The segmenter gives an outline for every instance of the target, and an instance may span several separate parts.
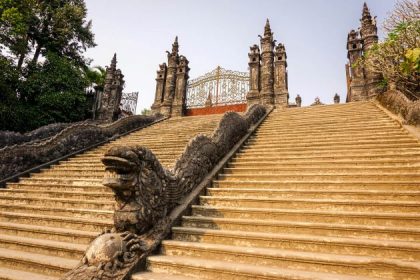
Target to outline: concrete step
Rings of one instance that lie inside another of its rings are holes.
[[[210,206],[220,206],[254,208],[267,208],[308,209],[308,210],[312,209],[336,211],[349,211],[362,212],[366,211],[377,212],[385,212],[398,213],[402,212],[411,213],[419,213],[420,209],[420,203],[416,201],[385,201],[369,200],[325,199],[282,199],[250,198],[239,198],[234,196],[230,197],[201,196],[200,201],[203,205]]]
[[[19,197],[17,200],[15,195],[10,195],[0,194],[0,205],[5,203],[15,205],[29,204],[30,205],[45,206],[69,208],[76,208],[78,207],[86,209],[109,210],[113,209],[113,200],[81,200],[77,199],[57,198],[50,198],[28,197]]]
[[[296,234],[312,234],[322,236],[349,237],[354,238],[379,239],[383,240],[420,241],[420,228],[414,227],[407,227],[363,225],[342,224],[320,223],[295,221],[269,220],[239,219],[192,216],[184,216],[182,222],[182,227],[222,230],[233,230],[247,232],[281,233]]]
[[[134,280],[185,280],[198,279],[194,277],[193,277],[178,275],[168,274],[164,273],[144,272],[139,272],[135,274],[133,274],[131,279]]]
[[[398,212],[394,213],[384,212],[368,212],[346,211],[343,210],[332,212],[328,210],[312,209],[265,208],[255,207],[238,207],[192,205],[192,215],[213,218],[244,219],[252,219],[262,221],[304,222],[313,223],[327,223],[345,225],[357,225],[393,227],[406,227],[411,228],[413,227],[420,228],[420,213],[412,213]]]
[[[115,201],[112,193],[96,192],[83,192],[67,191],[63,190],[57,191],[28,190],[20,189],[0,189],[0,198],[3,194],[8,195],[12,195],[16,197],[23,197],[28,198],[32,197],[43,198],[65,198],[69,199],[90,200],[96,200]]]
[[[420,272],[420,266],[415,263],[394,259],[387,259],[371,257],[323,253],[317,253],[268,248],[258,248],[250,249],[249,247],[207,243],[174,241],[172,240],[165,240],[162,244],[162,252],[168,256],[186,256],[208,260],[221,260],[229,263],[234,262],[254,265],[275,267],[281,269],[291,269],[353,275],[358,276],[380,277],[382,279],[407,279],[416,280]],[[341,279],[339,275],[335,275],[330,279]]]
[[[23,224],[14,223],[10,222],[0,222],[0,235],[10,235],[18,237],[27,237],[48,240],[87,245],[98,235],[96,232],[79,230],[58,228],[59,227],[49,227],[37,225]]]
[[[307,180],[306,181],[300,180],[291,180],[285,181],[281,180],[261,181],[253,180],[255,181],[239,181],[213,180],[213,187],[228,188],[249,188],[253,189],[257,188],[262,189],[293,189],[330,190],[338,189],[345,190],[396,190],[394,189],[403,190],[408,190],[417,191],[420,187],[420,182],[416,182],[410,181],[406,182],[396,181],[369,181],[357,179],[349,182],[330,180],[319,181]]]
[[[36,280],[36,278],[22,278],[20,272],[29,273],[26,275],[37,277],[37,274],[42,274],[45,278],[38,278],[44,280],[54,280],[76,266],[79,261],[72,259],[64,258],[56,256],[50,256],[38,253],[26,252],[10,249],[2,248],[0,251],[0,273],[5,273],[6,271],[15,270],[13,278],[10,279],[22,280],[20,279],[29,280]]]
[[[306,166],[300,167],[290,167],[287,165],[280,167],[271,167],[261,166],[255,167],[255,165],[248,164],[246,167],[228,167],[223,169],[223,174],[230,174],[234,175],[239,174],[268,174],[266,175],[274,174],[278,175],[289,174],[299,174],[303,173],[320,174],[339,174],[345,172],[349,174],[372,174],[370,173],[379,174],[387,174],[391,173],[396,174],[400,173],[404,174],[408,173],[413,174],[420,174],[420,161],[417,166],[403,166],[405,167],[395,166],[386,167],[382,166],[378,167],[366,166],[351,166],[344,167],[340,166],[332,165],[328,167],[319,166],[319,167],[314,166],[310,167]]]
[[[25,280],[29,279],[34,280],[57,280],[60,278],[51,276],[47,276],[43,274],[34,273],[21,270],[18,270],[10,268],[2,267],[0,265],[0,280]]]
[[[7,189],[12,190],[38,190],[52,191],[85,192],[92,192],[108,194],[113,193],[110,189],[104,186],[96,185],[98,186],[84,185],[77,185],[55,184],[51,184],[40,182],[42,183],[32,183],[7,183]]]
[[[395,258],[410,261],[420,261],[420,244],[417,242],[391,240],[376,240],[368,239],[325,236],[297,234],[275,233],[249,232],[237,231],[204,229],[180,227],[173,227],[173,239],[181,241],[211,243],[240,246],[272,248],[292,250],[297,250],[309,252],[314,252],[357,255],[362,256],[369,256],[387,258]]]
[[[310,272],[298,270],[286,269],[282,269],[266,266],[259,266],[250,264],[230,263],[218,260],[204,259],[176,256],[153,256],[148,258],[148,267],[152,272],[181,274],[188,277],[195,277],[201,279],[233,279],[237,280],[264,279],[283,279],[306,280],[311,279],[315,280],[328,279],[333,279],[334,274],[317,272]],[[345,275],[340,275],[340,279],[347,280],[372,280],[377,278],[363,277],[356,277]]]
[[[33,225],[37,225],[50,227],[54,227],[79,230],[96,232],[94,233],[100,232],[105,229],[110,229],[113,225],[112,220],[104,220],[92,219],[69,217],[64,216],[44,215],[38,214],[22,213],[6,212],[2,211],[0,214],[0,221],[4,222],[26,224]]]
[[[73,259],[81,259],[87,247],[85,244],[78,244],[66,242],[57,241],[34,238],[18,236],[20,237],[9,235],[0,235],[0,247],[13,250],[17,250],[25,252],[30,252],[34,253]]]
[[[334,199],[349,200],[371,200],[388,201],[403,200],[416,201],[420,202],[420,191],[387,191],[365,190],[360,190],[346,191],[338,189],[325,191],[326,190],[315,190],[301,189],[297,190],[293,189],[262,189],[254,188],[256,189],[244,188],[207,188],[207,195],[212,196],[225,197],[252,198],[276,198],[285,199],[289,198],[296,199]]]
[[[284,168],[295,169],[299,168],[304,169],[315,169],[319,168],[336,169],[344,168],[345,169],[386,169],[410,167],[420,167],[420,161],[413,160],[393,159],[384,160],[378,159],[367,160],[362,161],[362,160],[356,162],[351,160],[319,161],[312,161],[310,162],[302,160],[284,160],[270,161],[262,159],[252,161],[233,161],[226,165],[230,168],[248,168],[258,166],[262,168]]]
[[[90,219],[109,220],[113,220],[113,210],[106,210],[84,209],[71,208],[55,207],[48,207],[43,205],[39,206],[29,205],[13,205],[5,203],[6,204],[0,204],[0,211],[20,213],[35,214],[51,216],[60,216],[80,218]]]
[[[266,181],[271,181],[275,180],[284,181],[293,180],[297,181],[301,180],[304,181],[308,180],[315,181],[345,181],[350,182],[354,180],[373,181],[378,182],[385,181],[397,181],[402,183],[407,182],[420,182],[420,174],[412,173],[395,173],[381,174],[377,173],[373,174],[358,174],[344,173],[343,171],[339,173],[324,174],[312,173],[305,173],[295,174],[291,173],[275,174],[260,174],[256,173],[238,174],[222,174],[218,175],[218,180],[235,181],[245,181],[249,180]]]

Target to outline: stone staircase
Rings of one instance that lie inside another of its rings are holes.
[[[101,182],[104,174],[104,169],[100,159],[106,150],[115,145],[143,145],[151,149],[157,156],[163,165],[169,168],[183,151],[189,140],[198,133],[211,134],[219,122],[221,115],[212,116],[175,118],[170,119],[130,134],[62,162],[27,178],[23,178],[17,183],[8,183],[6,189],[0,189],[0,279],[15,280],[48,280],[57,279],[66,272],[75,267],[89,244],[103,229],[113,227],[113,197],[111,191],[102,186]]]
[[[172,239],[163,241],[160,255],[150,256],[147,262],[147,271],[134,275],[133,280],[148,280],[225,279],[229,280],[260,279],[420,279],[420,143],[373,103],[360,102],[345,104],[288,109],[271,113],[254,135],[200,199],[200,204],[192,206],[192,215],[183,217],[182,226],[172,228]]]

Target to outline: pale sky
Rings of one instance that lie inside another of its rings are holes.
[[[345,65],[347,60],[346,41],[348,32],[359,27],[363,4],[362,0],[205,0],[86,0],[88,11],[88,18],[92,20],[97,46],[88,50],[86,55],[94,60],[91,65],[109,65],[113,53],[117,52],[118,66],[125,76],[126,85],[124,92],[140,91],[137,109],[138,114],[143,108],[150,108],[154,98],[156,73],[159,64],[166,62],[166,50],[170,50],[176,34],[179,38],[180,52],[190,60],[190,80],[212,70],[219,65],[225,69],[241,71],[248,71],[248,52],[251,45],[259,43],[258,34],[263,35],[266,18],[269,18],[274,39],[285,44],[287,54],[290,102],[294,102],[295,95],[300,94],[304,105],[310,105],[318,95],[323,103],[333,103],[333,94],[338,93],[344,103],[346,94]],[[377,16],[379,27],[395,4],[396,0],[369,0],[367,3],[373,16]],[[384,36],[380,29],[380,39]]]

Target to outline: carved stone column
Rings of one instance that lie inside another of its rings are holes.
[[[178,51],[179,51],[178,38],[177,36],[172,46],[172,52],[168,52],[168,63],[166,79],[165,83],[164,96],[164,100],[161,107],[161,113],[165,116],[171,116],[172,110],[172,105],[175,93],[176,83],[176,75],[179,58]]]
[[[120,110],[119,108],[121,100],[122,92],[125,83],[123,77],[122,71],[116,68],[117,63],[116,54],[114,54],[113,58],[109,67],[106,68],[106,73],[104,89],[101,97],[98,111],[96,115],[97,120],[104,122],[110,122],[115,121],[118,117]]]
[[[347,46],[349,63],[348,70],[350,76],[348,79],[350,83],[348,89],[349,87],[349,91],[347,94],[347,102],[358,101],[362,101],[367,99],[367,95],[365,89],[365,80],[363,68],[357,63],[362,55],[362,46],[360,37],[358,31],[351,30],[349,34],[348,33]]]
[[[264,37],[260,37],[261,46],[262,50],[261,57],[261,98],[262,104],[269,105],[274,105],[274,56],[273,49],[274,45],[273,36],[270,26],[268,18],[265,27]]]
[[[260,98],[259,94],[260,90],[260,50],[258,46],[254,45],[250,47],[250,52],[248,55],[249,59],[248,66],[249,64],[250,78],[250,90],[247,95],[247,104],[248,108],[254,104],[256,104],[260,103]]]
[[[159,70],[157,71],[156,84],[155,99],[153,105],[151,106],[152,112],[153,114],[158,113],[160,113],[161,106],[164,100],[164,94],[165,94],[164,90],[166,78],[166,74],[167,68],[166,63],[164,63],[159,65]]]
[[[186,57],[181,55],[179,58],[179,64],[177,68],[176,79],[176,85],[175,94],[172,107],[172,111],[171,116],[173,117],[180,116],[184,116],[185,102],[187,89],[188,77],[189,79],[188,73],[190,69],[188,66],[189,62]]]
[[[275,49],[274,68],[274,91],[275,103],[276,107],[284,108],[288,107],[288,100],[289,96],[287,86],[287,60],[286,62],[287,57],[284,45],[279,43]]]
[[[372,46],[378,42],[377,27],[375,18],[372,18],[366,3],[364,3],[361,22],[360,35],[362,43],[363,53],[365,54]],[[364,68],[365,78],[365,87],[367,98],[370,99],[374,97],[382,91],[377,87],[382,78],[381,74],[374,73],[368,69]]]

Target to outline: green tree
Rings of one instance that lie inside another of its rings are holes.
[[[420,98],[420,78],[420,21],[418,17],[420,13],[420,5],[415,5],[416,0],[413,1],[405,0],[397,3],[395,10],[385,22],[385,29],[389,31],[385,40],[372,47],[365,56],[362,61],[365,67],[376,73],[380,73],[388,84],[394,84],[409,97],[415,97]]]
[[[94,40],[94,36],[91,30],[91,21],[86,21],[87,11],[84,0],[46,0],[42,1],[32,0],[0,0],[0,43],[14,58],[18,69],[20,70],[25,60],[37,65],[40,56],[52,52],[71,59],[80,66],[85,66],[88,61],[83,57],[83,53],[87,48],[95,46]]]

